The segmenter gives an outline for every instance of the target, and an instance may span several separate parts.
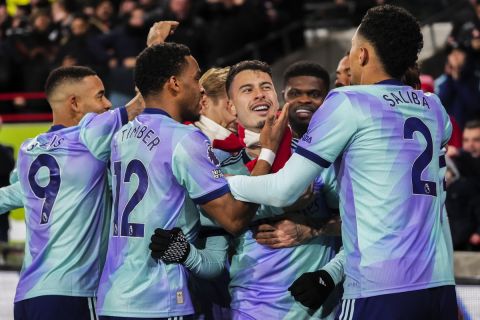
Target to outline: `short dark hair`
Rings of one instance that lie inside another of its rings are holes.
[[[57,68],[50,72],[47,78],[45,85],[45,93],[48,99],[53,92],[58,86],[66,81],[79,81],[83,80],[86,76],[97,76],[96,72],[90,68],[82,66],[72,66],[68,67],[61,67]]]
[[[480,128],[480,120],[476,119],[477,120],[471,120],[467,122],[466,123],[464,129],[475,129]]]
[[[383,5],[370,8],[363,18],[359,27],[358,32],[367,40],[372,44],[386,72],[391,76],[398,79],[406,72],[408,68],[413,67],[418,59],[418,55],[423,46],[423,38],[419,24],[415,17],[406,10],[402,8],[390,5]]]
[[[236,75],[245,70],[260,71],[267,73],[272,78],[272,73],[270,65],[265,62],[257,60],[244,60],[232,66],[229,71],[227,76],[225,85],[227,94],[227,96],[230,96],[229,93],[230,88]]]
[[[135,83],[143,97],[145,97],[161,90],[163,86],[170,77],[179,75],[187,64],[185,57],[191,55],[190,50],[187,46],[171,42],[169,43],[164,43],[152,46],[145,49],[138,55],[135,68],[134,75]]]
[[[330,88],[330,78],[328,72],[319,64],[314,62],[308,61],[299,61],[289,66],[285,71],[283,77],[283,83],[285,87],[289,79],[294,77],[301,76],[312,76],[321,79],[324,83],[326,87],[326,91],[328,92]]]

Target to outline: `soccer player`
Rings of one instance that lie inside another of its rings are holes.
[[[63,67],[51,72],[46,82],[45,91],[53,113],[53,125],[49,131],[27,140],[21,146],[17,160],[18,182],[21,188],[22,202],[25,206],[27,233],[24,262],[16,292],[14,311],[15,319],[89,319],[94,317],[94,298],[103,262],[109,203],[107,176],[106,172],[110,149],[110,140],[114,132],[142,109],[135,102],[129,106],[110,111],[110,103],[106,97],[103,83],[93,70],[85,67]]]
[[[451,125],[443,106],[435,95],[427,94],[404,85],[399,80],[409,67],[413,67],[423,44],[423,38],[417,21],[410,13],[398,7],[386,5],[370,9],[364,17],[353,38],[349,57],[353,86],[339,88],[332,91],[315,114],[295,153],[278,173],[261,177],[248,177],[238,176],[229,178],[230,186],[237,198],[254,202],[280,206],[289,205],[323,169],[334,164],[339,185],[343,243],[346,257],[344,292],[341,319],[456,319],[456,300],[451,252],[452,248],[448,240],[443,211],[443,187],[439,178],[441,150],[451,135]],[[300,277],[290,289],[296,299],[308,304],[314,298],[320,277]]]
[[[286,70],[283,77],[284,87],[282,91],[284,97],[284,101],[291,103],[289,110],[289,123],[292,129],[293,136],[292,143],[292,150],[295,150],[300,137],[307,131],[308,125],[314,112],[320,107],[328,92],[329,88],[329,76],[327,71],[320,65],[316,63],[305,61],[300,61],[289,66]],[[281,220],[272,224],[263,224],[258,227],[255,237],[258,243],[269,246],[272,248],[284,248],[299,244],[310,239],[314,236],[325,233],[324,221],[326,212],[323,212],[324,216],[321,222],[311,216],[306,220],[304,215],[293,214],[287,219]],[[334,234],[339,234],[339,227],[338,222],[333,219],[328,225],[329,230],[335,229]]]
[[[349,52],[347,52],[345,56],[343,56],[341,60],[339,62],[336,70],[336,74],[335,87],[339,87],[346,86],[350,85],[351,79],[351,74],[349,58]]]
[[[334,242],[324,237],[318,237],[288,248],[274,250],[257,242],[254,236],[254,226],[234,239],[235,254],[232,259],[230,274],[231,278],[230,287],[232,298],[232,319],[307,319],[313,317],[326,318],[330,312],[323,310],[310,310],[295,302],[287,289],[295,278],[305,272],[317,270],[326,264],[334,255]],[[231,67],[227,80],[227,92],[237,112],[238,121],[245,129],[245,139],[251,147],[246,149],[248,154],[253,157],[258,140],[253,139],[260,131],[266,118],[267,111],[279,104],[271,76],[270,67],[265,63],[258,61],[243,61]],[[328,74],[316,65],[302,63],[294,66],[289,70],[287,83],[295,85],[287,88],[291,103],[289,113],[295,117],[295,128],[302,130],[305,121],[321,103],[328,91]],[[314,189],[318,192],[318,197],[312,205],[299,215],[309,219],[328,212],[325,194],[334,193],[334,185],[323,178],[316,181]],[[260,238],[267,238],[275,223],[269,220],[259,226],[261,233]],[[257,218],[265,217],[264,212],[286,213],[283,208],[262,208],[257,213]],[[222,169],[227,173],[233,172],[247,176],[248,172],[244,167],[244,172],[237,171],[236,166],[226,166]],[[330,180],[335,177],[330,173]],[[290,140],[286,146],[290,148]]]
[[[97,309],[101,319],[190,317],[194,312],[187,284],[187,271],[182,264],[164,264],[163,259],[179,262],[184,261],[188,255],[189,243],[197,236],[199,215],[195,205],[199,205],[211,217],[232,233],[238,233],[248,224],[256,210],[257,206],[237,201],[232,197],[207,137],[194,127],[183,125],[185,121],[196,122],[199,118],[199,102],[202,92],[198,82],[200,71],[197,63],[186,46],[173,43],[166,43],[147,48],[138,56],[135,71],[135,82],[145,101],[147,107],[144,112],[121,129],[112,141],[111,169],[113,176],[113,193],[114,201],[106,264],[99,284]],[[156,228],[168,229],[175,240],[159,261],[152,259],[149,250],[150,236]],[[280,135],[286,126],[286,109],[277,121],[282,123],[279,130],[272,131],[271,119],[261,136],[263,147],[276,151]],[[270,162],[261,160],[259,164],[258,173],[269,173]]]

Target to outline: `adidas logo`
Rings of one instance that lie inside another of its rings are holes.
[[[319,281],[319,283],[324,286],[326,287],[327,285],[326,284],[320,276]]]

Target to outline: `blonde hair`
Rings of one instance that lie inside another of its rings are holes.
[[[215,102],[213,103],[217,103],[219,97],[226,96],[226,89],[225,85],[227,76],[230,69],[230,67],[223,68],[212,68],[206,71],[202,76],[199,81],[200,85],[205,89],[205,94]]]

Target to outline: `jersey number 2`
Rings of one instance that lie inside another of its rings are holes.
[[[143,198],[148,188],[148,177],[146,169],[142,162],[136,159],[134,159],[128,163],[123,181],[123,183],[130,183],[132,175],[135,174],[138,179],[138,187],[126,205],[120,217],[119,214],[119,198],[120,188],[122,181],[121,162],[119,161],[113,163],[116,189],[115,195],[113,225],[113,236],[142,237],[144,236],[144,224],[134,223],[129,223],[128,220],[129,215]]]
[[[406,119],[404,126],[404,139],[414,139],[413,135],[415,131],[423,135],[427,143],[426,149],[423,152],[415,161],[412,168],[412,180],[413,194],[436,196],[437,195],[436,184],[435,182],[423,180],[421,178],[421,174],[430,163],[433,156],[433,145],[431,133],[428,128],[420,119],[413,117]]]

